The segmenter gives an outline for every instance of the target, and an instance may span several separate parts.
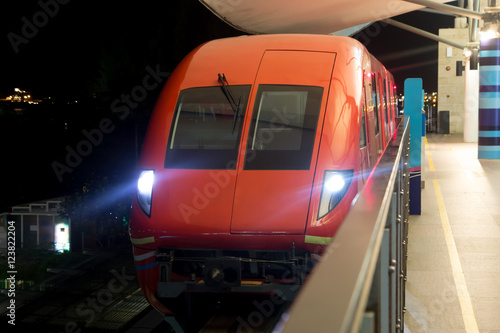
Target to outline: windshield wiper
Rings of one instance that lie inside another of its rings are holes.
[[[219,72],[218,77],[218,81],[221,86],[221,88],[232,109],[234,113],[232,131],[233,134],[234,132],[237,118],[240,114],[239,107],[240,109],[241,95],[237,102],[239,103],[236,103],[231,92],[230,87],[224,73],[221,75]]]

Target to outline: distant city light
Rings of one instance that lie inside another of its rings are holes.
[[[6,97],[5,99],[6,101],[15,102],[22,102],[30,104],[37,104],[42,101],[40,100],[33,99],[33,97],[30,92],[23,90],[19,88],[14,88],[14,94]]]

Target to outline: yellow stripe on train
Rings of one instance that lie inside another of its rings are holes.
[[[333,237],[324,237],[307,235],[305,237],[305,243],[323,245],[328,245],[330,242],[332,238]]]
[[[150,243],[154,243],[155,240],[153,236],[149,237],[143,238],[131,238],[131,240],[132,244],[136,245],[140,245]]]

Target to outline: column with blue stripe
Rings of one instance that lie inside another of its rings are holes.
[[[481,40],[480,44],[479,61],[480,65],[479,70],[480,79],[479,102],[479,112],[478,159],[500,159],[500,38],[492,38],[494,39]]]

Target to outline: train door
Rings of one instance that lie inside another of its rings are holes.
[[[396,124],[397,112],[397,106],[396,91],[396,87],[395,83],[391,80],[389,82],[389,86],[391,106],[391,115],[392,121],[391,125],[393,126],[393,132],[394,134]]]
[[[367,131],[368,127],[367,126],[367,107],[366,94],[365,87],[363,87],[363,104],[361,108],[362,115],[361,115],[360,138],[359,142],[360,150],[360,168],[363,180],[366,181],[369,175],[370,171],[371,162],[370,161],[370,151],[369,149],[370,145],[369,141],[370,139],[369,134]]]
[[[382,110],[383,116],[384,122],[383,120],[384,128],[384,136],[386,140],[386,144],[389,136],[390,136],[389,131],[389,118],[388,111],[387,98],[386,79],[380,76],[380,79],[382,83],[381,87],[382,101]]]
[[[380,119],[382,136],[383,136],[383,150],[388,142],[389,135],[388,126],[387,111],[387,107],[385,95],[386,90],[385,87],[385,81],[379,73],[377,76],[377,81],[378,87],[377,91],[379,110]]]
[[[383,152],[384,142],[383,136],[381,128],[381,112],[380,95],[379,86],[377,81],[376,74],[372,74],[372,83],[371,88],[373,104],[374,119],[375,141],[374,145],[376,149],[376,156],[380,156]]]
[[[335,53],[298,51],[266,51],[257,73],[251,105],[251,120],[242,144],[246,142],[246,149],[240,149],[240,161],[235,191],[231,229],[231,233],[304,234],[306,226],[308,211],[321,132],[321,126],[327,99],[335,57]]]
[[[389,140],[394,130],[393,127],[393,120],[391,116],[391,109],[389,92],[387,79],[385,77],[383,80],[383,91],[384,113],[384,119],[386,135],[386,139]]]

